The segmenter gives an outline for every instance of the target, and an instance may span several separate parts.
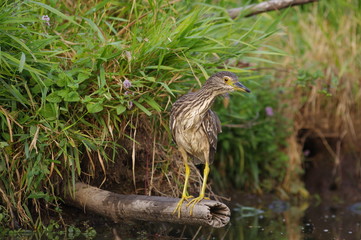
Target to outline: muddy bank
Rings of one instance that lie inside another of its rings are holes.
[[[349,149],[345,146],[339,145],[342,143],[336,138],[328,138],[322,139],[318,137],[312,136],[305,141],[303,149],[304,157],[303,163],[304,171],[303,179],[306,189],[311,193],[309,194],[319,196],[322,200],[330,202],[354,202],[361,201],[361,171],[360,152]]]

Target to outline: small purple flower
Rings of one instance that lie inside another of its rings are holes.
[[[50,21],[50,19],[48,15],[43,15],[42,18],[42,20],[46,21]]]
[[[49,23],[50,19],[48,15],[43,15],[41,19],[44,21],[46,21],[46,23],[49,27],[50,25],[50,21]]]
[[[269,116],[273,116],[274,115],[273,108],[268,106],[268,107],[265,108],[266,115]]]
[[[126,78],[123,82],[123,85],[125,89],[127,89],[131,87],[132,85],[132,83],[127,79]]]

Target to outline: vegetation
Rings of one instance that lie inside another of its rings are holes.
[[[272,84],[271,79],[265,77],[257,82],[253,81],[249,83],[251,89],[256,92],[249,97],[237,96],[232,97],[231,102],[227,108],[218,105],[221,120],[224,125],[222,134],[219,137],[219,143],[218,156],[219,160],[216,164],[216,170],[219,174],[215,173],[214,175],[223,179],[228,178],[235,186],[254,192],[271,191],[282,182],[286,172],[287,156],[281,149],[286,148],[286,138],[289,133],[287,129],[290,125],[280,113],[277,99],[280,92],[280,88],[269,88]]]
[[[290,135],[287,140],[288,144],[287,154],[289,158],[289,163],[283,186],[287,192],[299,192],[299,183],[303,170],[303,160],[308,150],[303,146],[309,137],[317,137],[321,140],[325,148],[330,154],[334,167],[332,174],[336,184],[341,182],[341,169],[346,165],[341,163],[348,160],[341,156],[351,152],[356,154],[359,144],[358,132],[361,125],[359,121],[360,109],[359,105],[360,87],[360,50],[356,47],[361,38],[360,29],[360,5],[358,1],[348,0],[339,0],[331,2],[324,1],[302,8],[293,8],[282,23],[285,33],[274,46],[281,48],[288,53],[286,57],[276,60],[282,64],[273,75],[284,81],[275,81],[273,87],[282,87],[286,92],[280,98],[284,106],[282,114],[293,122]],[[358,175],[359,168],[355,167],[346,170]]]
[[[242,61],[255,63],[260,60],[259,56],[269,53],[265,45],[261,52],[258,46],[276,29],[273,22],[261,17],[256,20],[231,20],[224,9],[204,4],[174,3],[159,1],[121,3],[107,0],[84,5],[82,1],[70,2],[6,1],[1,4],[0,29],[1,54],[0,75],[1,160],[0,181],[2,200],[2,224],[8,224],[13,228],[19,224],[39,228],[46,219],[40,209],[50,209],[61,214],[60,197],[63,192],[70,193],[78,178],[97,177],[103,183],[121,171],[128,182],[150,181],[142,176],[144,159],[138,157],[153,155],[150,188],[159,193],[170,191],[157,187],[153,177],[160,177],[159,184],[168,181],[171,187],[177,186],[178,160],[154,161],[156,155],[162,158],[177,156],[175,148],[164,149],[171,141],[167,131],[167,115],[170,104],[176,96],[200,85],[201,81],[216,71],[228,69],[244,76],[249,74],[249,69],[237,67]],[[115,170],[108,166],[123,161]],[[174,173],[172,179],[167,179],[168,172]],[[146,133],[139,137],[136,132]]]
[[[212,169],[213,183],[225,186],[230,183],[239,188],[254,192],[276,191],[285,197],[295,194],[308,195],[301,183],[303,148],[298,133],[305,128],[325,140],[328,135],[336,136],[356,149],[359,124],[360,70],[360,50],[356,47],[360,39],[360,5],[354,0],[337,0],[286,10],[282,16],[278,13],[264,14],[250,18],[229,19],[225,8],[236,7],[235,3],[221,2],[220,6],[215,4],[159,1],[144,2],[103,0],[83,1],[5,1],[0,6],[0,225],[15,228],[19,226],[40,230],[54,214],[62,216],[62,195],[72,193],[74,183],[79,179],[99,185],[109,186],[113,183],[123,186],[120,192],[179,196],[184,170],[182,162],[168,132],[168,113],[172,102],[182,94],[199,87],[206,78],[215,72],[226,69],[235,72],[253,93],[247,96],[236,94],[217,100],[215,108],[223,124],[223,132],[219,137],[217,158]],[[336,166],[340,166],[340,150],[329,148]],[[197,189],[198,175],[192,174],[193,189]]]
[[[350,152],[357,155],[359,138],[357,133],[361,125],[358,119],[359,114],[360,78],[360,52],[356,45],[360,40],[360,5],[358,1],[348,0],[339,0],[330,2],[325,1],[290,9],[279,22],[280,31],[267,41],[268,45],[282,50],[285,54],[279,55],[269,55],[263,56],[274,63],[270,65],[267,63],[257,66],[258,73],[270,76],[259,81],[263,85],[255,87],[257,94],[247,99],[236,100],[251,104],[252,108],[245,108],[236,104],[231,104],[229,109],[222,109],[223,123],[230,117],[236,117],[241,110],[241,119],[248,119],[236,129],[225,128],[220,143],[221,148],[219,153],[221,176],[229,176],[239,186],[243,188],[249,186],[253,190],[276,190],[283,198],[289,198],[293,193],[305,197],[309,196],[301,181],[304,170],[304,161],[309,150],[303,144],[310,138],[319,138],[332,158],[334,169],[331,173],[337,186],[342,180],[342,166],[347,166],[346,161],[342,156]],[[266,112],[266,107],[272,107],[275,116],[270,117]],[[359,168],[348,169],[358,175]],[[272,17],[280,13],[267,13]],[[254,111],[249,116],[246,111]],[[260,98],[252,103],[254,97]],[[240,137],[232,138],[235,133]],[[224,153],[225,149],[230,149]]]

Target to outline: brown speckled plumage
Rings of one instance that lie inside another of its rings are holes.
[[[238,82],[238,78],[234,73],[223,71],[212,75],[198,91],[188,93],[179,98],[172,106],[170,118],[170,127],[174,141],[176,142],[181,153],[186,167],[186,178],[181,201],[179,203],[175,211],[179,214],[182,202],[189,197],[186,191],[188,181],[189,171],[187,155],[192,156],[195,164],[201,163],[205,164],[204,175],[204,179],[200,195],[199,197],[194,199],[190,202],[193,206],[204,198],[205,186],[209,170],[208,164],[213,162],[217,146],[217,137],[221,130],[221,124],[217,115],[210,109],[216,97],[223,94],[237,90],[247,92],[251,92],[244,86]]]

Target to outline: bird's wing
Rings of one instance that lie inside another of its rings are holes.
[[[177,116],[178,118],[183,115],[182,114],[182,113],[189,104],[189,98],[191,98],[194,94],[195,93],[191,92],[180,97],[172,106],[170,116],[170,120],[169,124],[172,135],[174,142],[176,142],[176,131],[177,125],[179,125],[179,119],[177,122]],[[182,120],[182,119],[180,120],[181,122]]]
[[[172,137],[174,142],[176,142],[175,137],[175,123],[176,125],[175,119],[173,114],[171,112],[169,126],[170,128]]]
[[[208,111],[203,120],[202,125],[203,129],[207,136],[210,146],[209,160],[212,164],[214,157],[217,147],[217,139],[218,133],[222,132],[221,127],[221,123],[218,117],[213,111],[209,110]]]

